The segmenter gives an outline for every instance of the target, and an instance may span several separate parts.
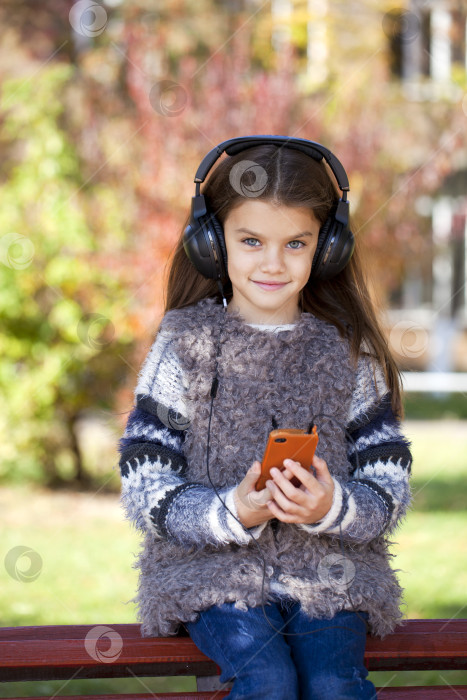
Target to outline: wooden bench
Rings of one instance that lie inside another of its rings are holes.
[[[198,649],[183,629],[179,635],[166,638],[142,638],[138,624],[30,626],[0,628],[0,681],[27,681],[140,676],[196,676],[198,691],[186,692],[76,696],[53,696],[55,700],[76,700],[80,698],[107,700],[121,700],[154,698],[178,700],[220,698],[227,696],[232,683],[220,685],[218,678],[221,669]],[[467,668],[467,619],[441,620],[409,620],[383,640],[368,635],[364,662],[370,671],[447,670]],[[378,689],[378,700],[451,700],[467,699],[467,685],[394,687]]]

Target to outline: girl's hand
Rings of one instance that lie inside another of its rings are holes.
[[[245,527],[249,528],[263,523],[275,517],[267,505],[273,496],[271,491],[267,487],[260,491],[256,491],[255,485],[261,473],[261,462],[255,461],[246,474],[244,478],[237,487],[234,493],[234,501],[236,506],[239,519]],[[292,471],[287,469],[282,472],[284,481],[293,476]]]
[[[270,471],[273,480],[267,480],[267,488],[271,491],[273,500],[267,503],[272,515],[283,522],[312,524],[322,519],[329,511],[332,505],[334,490],[334,483],[328,469],[327,462],[315,455],[311,461],[316,470],[316,478],[310,470],[303,468],[300,463],[289,459],[284,460],[284,465],[301,483],[300,487],[295,487],[288,478],[284,478],[282,471],[274,469]]]

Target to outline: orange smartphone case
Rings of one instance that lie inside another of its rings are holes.
[[[312,432],[306,434],[304,430],[296,429],[277,429],[270,432],[267,445],[263,457],[261,474],[255,486],[256,491],[260,491],[266,487],[266,481],[270,478],[270,471],[274,466],[282,471],[285,469],[283,461],[288,458],[298,462],[306,469],[310,469],[312,461],[318,442],[317,427],[313,426]],[[290,481],[294,486],[299,487],[301,483],[294,475]]]

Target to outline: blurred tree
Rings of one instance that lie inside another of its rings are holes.
[[[64,87],[73,77],[73,68],[62,63],[43,68],[40,81],[9,80],[2,85],[1,144],[9,156],[0,187],[2,206],[0,212],[0,314],[2,318],[0,384],[7,409],[0,419],[1,477],[43,479],[50,486],[73,480],[82,485],[91,479],[84,471],[74,425],[82,410],[91,407],[109,409],[119,384],[120,354],[126,354],[132,339],[132,330],[125,315],[126,296],[119,281],[109,242],[118,249],[123,240],[123,232],[119,225],[120,204],[115,192],[101,183],[89,196],[75,150],[58,124],[63,108],[62,96]],[[98,231],[92,217],[96,198],[99,203]]]

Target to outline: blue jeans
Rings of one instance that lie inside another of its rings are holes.
[[[283,632],[293,633],[316,632],[299,636],[286,636],[275,631],[265,618],[261,606],[242,611],[234,607],[234,603],[224,603],[201,612],[198,621],[183,623],[190,636],[199,649],[221,668],[220,683],[235,681],[227,698],[247,700],[340,700],[376,700],[376,688],[366,677],[368,673],[364,663],[368,613],[359,611],[360,618],[354,611],[341,611],[331,620],[309,618],[301,611],[300,604],[292,600],[285,599],[279,602],[265,604],[266,614],[272,625]]]

